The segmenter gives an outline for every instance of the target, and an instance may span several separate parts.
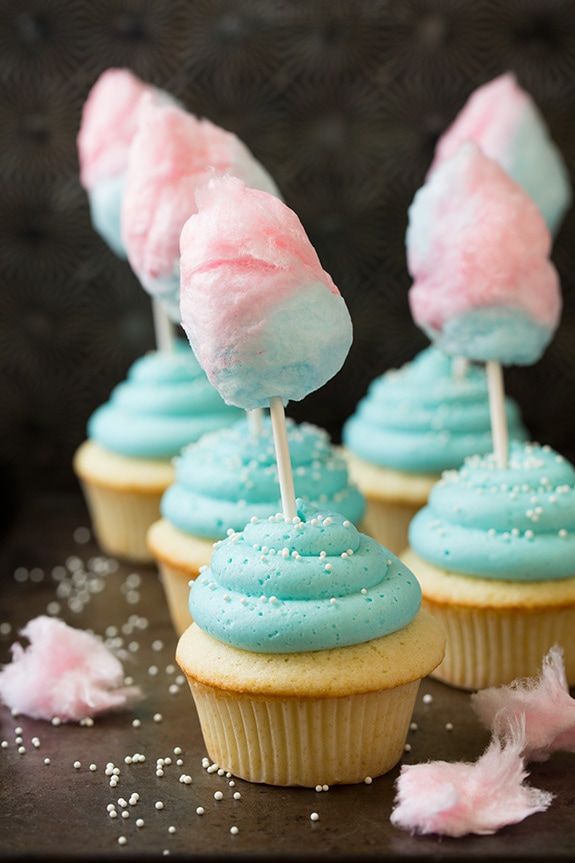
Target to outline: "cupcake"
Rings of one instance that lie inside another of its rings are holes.
[[[425,606],[443,626],[447,635],[446,658],[433,675],[447,683],[469,689],[497,686],[538,672],[543,657],[554,644],[563,646],[568,680],[575,684],[575,469],[549,447],[515,442],[511,445],[508,468],[497,467],[494,455],[469,457],[460,471],[448,471],[433,489],[428,505],[416,515],[409,530],[410,548],[403,557],[421,583]]]
[[[227,406],[209,383],[189,348],[181,342],[172,353],[152,352],[137,360],[129,371],[127,380],[114,389],[108,402],[95,411],[88,423],[88,440],[81,445],[74,458],[74,469],[81,481],[97,538],[104,552],[137,561],[152,560],[146,544],[146,533],[151,524],[159,518],[161,496],[175,477],[171,459],[188,443],[207,433],[235,422],[241,412]]]
[[[174,626],[180,635],[191,622],[187,600],[190,580],[195,579],[201,568],[209,563],[214,542],[226,537],[226,529],[239,531],[251,517],[266,518],[280,508],[280,494],[270,418],[264,418],[261,433],[256,436],[250,430],[247,419],[240,420],[233,426],[208,435],[186,448],[175,463],[176,480],[162,497],[161,510],[163,518],[152,526],[148,535],[149,547],[160,568]],[[357,488],[349,482],[346,463],[331,445],[326,432],[310,424],[297,425],[289,419],[287,425],[296,492],[305,502],[314,501],[327,509],[336,509],[356,525],[362,520],[365,501]]]
[[[373,381],[366,396],[361,400],[355,413],[344,425],[343,439],[351,476],[366,497],[367,508],[364,520],[365,529],[385,546],[399,554],[406,547],[409,522],[417,511],[426,504],[431,490],[443,470],[459,467],[468,454],[490,452],[492,443],[486,378],[484,368],[470,364],[462,368],[434,347],[428,347],[400,369],[389,371]],[[506,405],[510,436],[523,439],[525,435],[516,403],[508,399]]]
[[[282,514],[263,519],[253,518],[240,533],[234,532],[215,546],[211,564],[192,585],[189,608],[195,621],[180,638],[176,657],[191,686],[208,754],[221,768],[249,781],[313,787],[318,784],[354,783],[389,771],[401,757],[420,680],[442,660],[445,640],[438,625],[420,607],[420,588],[411,571],[373,539],[362,534],[343,516],[297,501],[297,517],[287,521]]]

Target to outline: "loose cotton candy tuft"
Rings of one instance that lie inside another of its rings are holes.
[[[196,210],[195,191],[213,175],[228,174],[241,178],[248,185],[279,196],[279,191],[270,176],[237,136],[205,120],[201,120],[175,105],[159,106],[146,99],[141,112],[138,129],[131,148],[122,215],[122,235],[131,266],[148,292],[159,299],[172,320],[179,322],[179,238],[184,223]]]
[[[463,143],[474,141],[488,157],[495,161],[518,183],[537,205],[551,232],[556,232],[571,201],[571,191],[568,173],[560,152],[551,139],[544,120],[528,93],[519,86],[513,74],[507,73],[485,84],[474,91],[454,121],[438,142],[431,172],[446,160],[452,157]]]
[[[539,677],[515,681],[510,685],[482,690],[471,697],[473,707],[481,722],[487,727],[500,733],[505,731],[521,718],[525,724],[525,743],[523,753],[527,761],[544,761],[555,751],[575,752],[575,700],[570,695],[564,667],[562,650],[554,646],[544,659],[542,671]]]
[[[330,276],[323,270],[316,253],[295,213],[279,200],[264,192],[248,188],[236,178],[226,177],[212,180],[198,195],[198,213],[187,221],[181,234],[181,318],[192,347],[211,382],[227,403],[246,409],[268,406],[274,396],[284,401],[301,399],[324,384],[341,368],[351,345],[352,325],[346,305]]]
[[[403,766],[397,782],[397,794],[391,820],[394,825],[413,833],[442,835],[460,837],[469,834],[490,835],[505,826],[517,823],[534,813],[546,810],[553,799],[550,793],[525,785],[527,775],[521,755],[525,742],[522,723],[516,723],[505,740],[495,737],[481,757],[474,763],[436,761],[423,764]]]
[[[11,709],[33,718],[49,720],[56,716],[65,721],[75,721],[113,709],[122,708],[141,696],[138,687],[123,687],[124,674],[121,662],[107,649],[99,638],[81,630],[75,629],[56,619],[41,616],[31,620],[20,633],[31,642],[25,649],[17,642],[12,647],[12,661],[0,670],[0,698]]]
[[[414,320],[445,353],[481,361],[495,360],[505,364],[528,364],[537,360],[550,340],[559,321],[561,306],[558,275],[549,258],[551,238],[537,207],[519,186],[494,162],[484,156],[475,144],[466,144],[451,158],[437,168],[416,195],[410,209],[407,236],[408,265],[414,280],[409,295]]]

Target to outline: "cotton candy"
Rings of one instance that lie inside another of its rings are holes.
[[[137,687],[123,687],[124,672],[121,663],[96,636],[68,626],[58,619],[40,616],[28,622],[20,633],[31,642],[25,649],[17,642],[12,647],[12,661],[0,670],[0,698],[11,709],[33,718],[48,720],[56,716],[65,721],[76,721],[111,709],[124,707],[141,695]]]
[[[528,196],[496,163],[484,156],[475,144],[464,144],[452,158],[439,165],[416,195],[410,208],[407,238],[408,265],[414,280],[409,296],[412,313],[416,322],[445,353],[481,361],[495,360],[505,364],[528,364],[537,360],[552,337],[559,320],[561,305],[558,275],[549,258],[551,238],[539,211]]]
[[[486,727],[502,732],[523,716],[525,725],[525,743],[523,753],[527,761],[544,761],[555,751],[575,752],[575,699],[571,698],[565,673],[562,648],[553,647],[544,659],[542,671],[539,677],[515,681],[510,685],[483,690],[472,696],[472,704],[479,718]]]
[[[248,185],[276,195],[280,195],[272,179],[237,136],[218,127],[206,120],[201,120],[175,106],[157,106],[147,100],[141,112],[138,129],[131,151],[122,216],[123,238],[131,265],[145,288],[160,300],[173,321],[179,322],[179,237],[185,221],[196,211],[195,191],[213,175],[227,173],[241,178]]]
[[[560,152],[551,139],[544,120],[530,96],[518,84],[513,74],[508,73],[493,80],[474,91],[452,124],[438,142],[431,171],[455,154],[463,142],[475,141],[486,155],[498,163],[525,191],[539,208],[551,233],[556,232],[571,201],[571,190],[567,171]]]
[[[515,723],[506,740],[494,737],[482,756],[474,763],[436,761],[423,764],[403,766],[396,784],[397,794],[391,817],[392,824],[413,833],[446,835],[457,838],[469,834],[490,835],[505,826],[520,822],[530,815],[549,808],[553,794],[525,785],[527,775],[521,755],[525,742],[523,725]]]
[[[226,402],[247,409],[266,406],[272,397],[281,397],[284,401],[301,399],[320,387],[340,369],[351,346],[352,324],[345,303],[331,278],[324,270],[297,216],[284,203],[264,192],[250,189],[233,177],[224,177],[211,181],[208,187],[197,193],[198,213],[187,221],[181,234],[181,314],[183,325],[195,353],[209,378]]]
[[[154,98],[162,98],[160,92],[140,80],[130,70],[111,68],[102,73],[90,91],[83,108],[81,124],[77,141],[81,183],[88,193],[92,221],[95,228],[112,250],[120,257],[126,257],[121,238],[121,205],[130,145],[137,128],[138,112],[143,94],[154,94]]]

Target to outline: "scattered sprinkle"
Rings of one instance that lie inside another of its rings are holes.
[[[310,815],[310,819],[312,822],[316,822],[319,821],[319,814],[316,812],[312,812]]]

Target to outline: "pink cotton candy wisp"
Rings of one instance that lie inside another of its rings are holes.
[[[218,127],[207,120],[201,120],[175,106],[160,106],[146,102],[140,115],[140,120],[131,151],[122,214],[122,234],[129,260],[144,287],[162,301],[171,319],[179,321],[179,238],[184,223],[196,210],[195,192],[212,176],[226,173],[241,178],[248,186],[279,195],[273,180],[237,136]]]
[[[430,763],[403,766],[397,782],[397,794],[391,820],[394,825],[413,833],[442,835],[460,837],[469,834],[491,834],[505,826],[520,822],[530,815],[548,808],[552,799],[552,794],[524,784],[527,775],[521,755],[524,745],[523,727],[519,723],[505,741],[495,737],[481,757],[474,763],[435,761]]]
[[[212,383],[228,403],[247,409],[269,405],[271,397],[281,397],[284,401],[301,399],[321,386],[339,370],[350,348],[352,337],[351,321],[344,301],[329,275],[322,268],[316,253],[295,213],[279,200],[264,192],[251,189],[235,178],[225,177],[212,180],[207,188],[198,193],[198,213],[187,221],[181,234],[181,314],[183,325],[195,353]]]
[[[544,659],[542,671],[539,677],[515,681],[510,685],[482,690],[471,697],[473,706],[483,725],[500,733],[521,718],[525,724],[525,744],[523,754],[527,761],[544,761],[555,751],[575,752],[575,700],[570,696],[564,667],[562,650],[554,646]]]
[[[410,209],[407,237],[408,265],[414,281],[408,296],[415,321],[445,353],[482,361],[495,360],[505,364],[534,362],[540,356],[558,324],[561,306],[558,275],[549,258],[551,242],[549,233],[536,206],[520,187],[494,162],[484,156],[475,144],[465,144],[453,157],[439,166],[416,195]]]
[[[65,721],[76,721],[111,709],[124,707],[141,696],[138,687],[125,687],[122,664],[104,645],[99,638],[81,630],[75,629],[56,619],[41,615],[27,623],[20,633],[31,642],[25,649],[17,642],[12,647],[12,661],[0,670],[0,698],[11,709],[33,718],[49,720],[56,716]]]

